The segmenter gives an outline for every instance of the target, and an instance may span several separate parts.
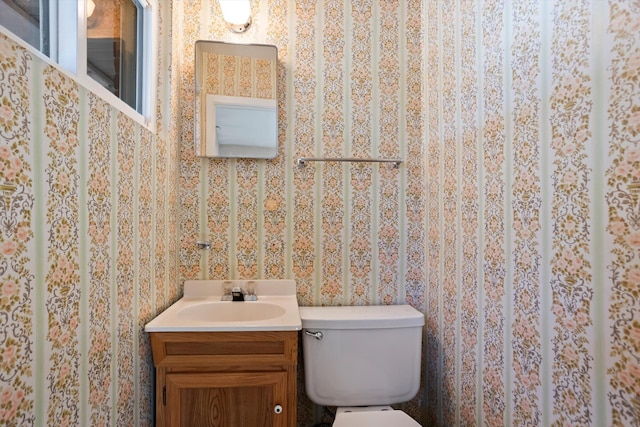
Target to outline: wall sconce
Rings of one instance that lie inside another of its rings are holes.
[[[245,32],[249,27],[251,23],[251,17],[250,0],[218,0],[222,11],[223,17],[226,22],[229,29],[234,32],[239,33]]]

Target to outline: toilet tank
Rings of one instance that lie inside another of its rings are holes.
[[[328,406],[354,406],[387,405],[411,400],[416,394],[420,385],[423,314],[408,305],[383,306],[300,307],[306,394],[316,404]]]

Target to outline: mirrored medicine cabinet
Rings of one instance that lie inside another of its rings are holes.
[[[236,44],[214,41],[195,41],[195,76],[194,135],[196,155],[202,157],[225,158],[259,158],[270,159],[277,157],[278,145],[277,78],[277,47],[272,45],[248,44]]]

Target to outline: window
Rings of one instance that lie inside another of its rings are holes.
[[[148,0],[79,0],[75,2],[68,0],[0,0],[0,24],[75,75],[88,88],[108,99],[114,96],[121,101],[143,116],[150,116],[150,52],[152,52],[151,7]]]
[[[141,99],[138,82],[142,81],[140,74],[142,68],[139,59],[138,52],[144,29],[142,5],[131,0],[102,0],[95,3],[89,1],[87,13],[87,74],[133,108],[139,111]]]
[[[0,24],[31,45],[49,57],[49,25],[48,21],[49,11],[47,2],[43,2],[42,6],[40,2],[27,0],[0,0]]]

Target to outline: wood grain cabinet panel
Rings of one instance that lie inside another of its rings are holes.
[[[150,333],[156,374],[156,425],[170,427],[292,427],[296,425],[296,397],[297,331],[271,332]]]

